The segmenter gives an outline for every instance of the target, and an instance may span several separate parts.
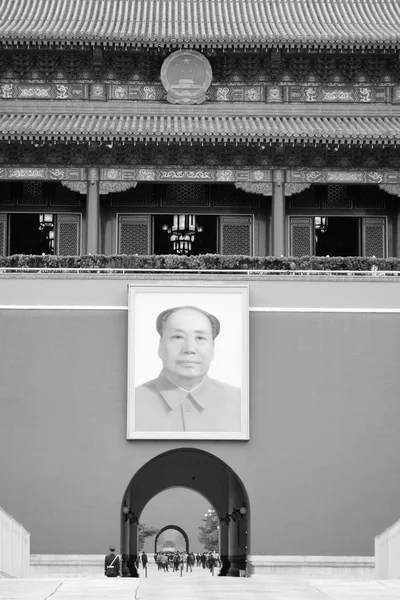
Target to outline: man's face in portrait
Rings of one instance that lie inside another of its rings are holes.
[[[214,356],[214,344],[211,323],[208,317],[195,309],[182,308],[171,314],[166,320],[159,345],[158,354],[162,360],[164,368],[169,378],[175,383],[186,389],[191,389],[201,383],[208,371]]]

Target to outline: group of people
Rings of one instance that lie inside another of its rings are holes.
[[[202,566],[203,569],[208,568],[211,570],[216,566],[220,566],[220,562],[219,558],[216,554],[211,552],[207,553],[203,552],[202,554],[198,553],[196,554],[192,552],[188,553],[183,551],[161,551],[155,554],[154,558],[159,570],[162,570],[166,572],[170,570],[175,571],[182,569],[186,570],[187,572],[192,571],[193,566]]]
[[[217,554],[212,552],[206,553],[197,553],[181,551],[160,551],[155,554],[154,558],[159,570],[168,571],[178,571],[181,569],[187,572],[192,572],[192,568],[196,566],[209,569],[212,571],[215,566],[220,566],[221,562]],[[104,565],[104,572],[107,577],[118,577],[121,573],[120,557],[115,552],[115,547],[110,546],[110,553],[106,555]],[[135,565],[138,569],[141,562],[143,569],[147,568],[148,560],[147,554],[143,550],[142,554],[137,556]]]

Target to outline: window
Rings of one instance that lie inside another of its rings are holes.
[[[211,216],[180,214],[174,215],[154,215],[154,254],[182,254],[191,255],[213,253],[217,253],[217,216]]]
[[[356,217],[314,217],[315,241],[315,256],[360,256],[360,219]]]
[[[9,225],[10,229],[9,238],[9,254],[32,254],[36,255],[47,254],[51,255],[55,253],[55,215],[46,213],[40,214],[14,213],[9,215]]]
[[[327,256],[374,256],[378,258],[387,256],[386,225],[386,218],[381,216],[355,217],[336,217],[320,215],[316,216],[302,216],[290,217],[290,255],[295,256],[304,256],[308,255]]]

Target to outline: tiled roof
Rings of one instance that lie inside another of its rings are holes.
[[[293,45],[307,47],[374,47],[395,48],[400,47],[400,0],[0,0],[0,40],[4,43],[70,44],[89,45],[100,44],[137,46],[200,47],[257,47],[266,46],[287,47]]]
[[[151,116],[68,115],[26,115],[6,114],[0,116],[0,140],[90,140],[104,141],[108,140],[159,141],[250,142],[328,143],[351,144],[397,144],[400,140],[400,118],[392,117],[381,118],[377,117],[257,117],[243,116],[239,117]]]

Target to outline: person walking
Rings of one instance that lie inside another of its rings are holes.
[[[206,564],[207,558],[204,552],[203,552],[200,559],[201,561],[201,563],[204,570],[206,566]]]
[[[162,565],[164,572],[165,572],[169,570],[168,565],[168,558],[163,552],[162,557]]]
[[[148,557],[144,550],[141,558],[142,562],[142,566],[144,570],[147,566],[148,561]]]
[[[115,546],[109,546],[110,553],[105,556],[104,569],[104,573],[106,577],[118,577],[120,574],[120,563],[119,556],[115,554]]]
[[[179,572],[180,559],[181,561],[180,556],[178,552],[177,551],[174,555],[173,564],[173,571]]]
[[[190,552],[187,556],[187,572],[189,569],[191,573],[192,571],[192,567],[194,564],[194,555],[191,553]]]

